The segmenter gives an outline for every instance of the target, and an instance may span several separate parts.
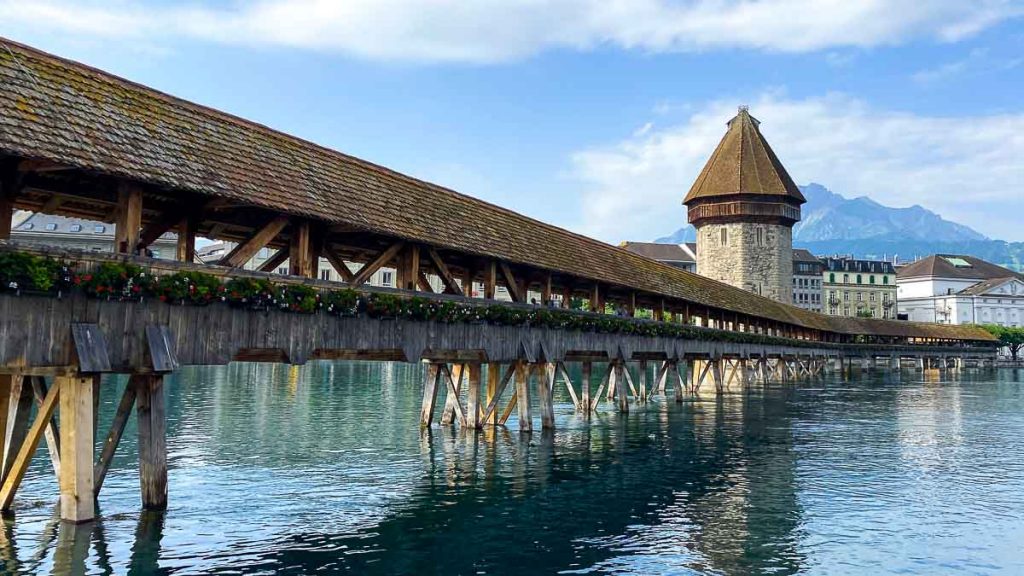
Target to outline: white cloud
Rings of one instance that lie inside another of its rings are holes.
[[[848,197],[866,195],[891,207],[920,204],[952,220],[967,224],[987,235],[1010,240],[1024,240],[1024,233],[1019,224],[1024,202],[1024,114],[942,118],[873,109],[861,101],[840,94],[804,99],[789,99],[779,93],[768,93],[751,103],[751,113],[762,121],[761,130],[797,183],[819,182]],[[573,228],[607,241],[648,240],[670,233],[684,224],[687,216],[680,202],[723,134],[726,121],[735,114],[736,102],[708,102],[682,124],[632,135],[616,145],[581,151],[572,157],[574,173],[585,184],[580,221]]]
[[[785,52],[805,52],[840,47],[866,47],[895,44],[922,37],[952,42],[1024,12],[1022,0],[917,0],[908,3],[885,0],[268,0],[229,3],[199,2],[184,6],[146,3],[142,0],[99,1],[95,0],[0,0],[0,28],[5,34],[27,29],[103,37],[171,40],[180,38],[239,44],[280,46],[345,53],[369,58],[438,61],[492,62],[524,57],[551,48],[584,50],[603,45],[653,52],[686,51],[739,47]]]

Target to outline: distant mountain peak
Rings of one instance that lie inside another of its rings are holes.
[[[807,201],[802,210],[802,220],[795,225],[793,234],[794,244],[822,243],[848,245],[851,253],[861,252],[858,246],[883,243],[895,246],[902,242],[913,242],[923,246],[930,243],[952,244],[990,242],[989,238],[967,226],[950,221],[917,204],[906,208],[888,207],[866,196],[849,199],[819,183],[812,183],[799,187]],[[677,243],[695,240],[695,231],[690,225],[686,225],[670,235],[655,241]]]

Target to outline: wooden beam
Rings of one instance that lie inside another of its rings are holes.
[[[70,170],[74,167],[43,159],[24,159],[19,162],[17,169],[21,172],[38,172],[36,173]]]
[[[94,470],[93,466],[94,434],[94,413],[93,390],[96,381],[91,377],[58,377],[53,385],[60,388],[61,452],[60,494],[61,520],[77,523],[91,521],[95,516]]]
[[[277,216],[257,231],[245,241],[239,244],[218,263],[222,265],[232,267],[242,267],[264,247],[276,237],[290,222],[286,216]]]
[[[497,282],[497,265],[495,261],[491,260],[485,264],[484,271],[484,297],[491,300],[495,299]]]
[[[291,235],[289,247],[289,275],[298,276],[308,278],[312,277],[311,242],[311,229],[309,220],[302,219],[294,222],[291,227]]]
[[[481,428],[482,422],[480,419],[480,405],[481,375],[482,373],[481,364],[475,362],[467,364],[467,404],[466,409],[467,421],[467,425],[477,429]]]
[[[164,510],[167,506],[166,420],[165,399],[163,388],[163,375],[140,375],[136,391],[136,408],[138,427],[139,472],[141,495],[144,509],[153,510]],[[92,469],[90,465],[90,480],[92,477]]]
[[[14,207],[17,197],[21,190],[22,174],[17,171],[13,163],[3,162],[0,165],[0,240],[7,240],[10,238]]]
[[[530,375],[524,362],[520,362],[515,365],[516,395],[518,407],[519,432],[532,432],[532,419],[530,403],[530,392],[529,387]]]
[[[139,239],[139,247],[144,248],[149,246],[164,234],[176,227],[180,230],[188,227],[183,225],[184,221],[191,219],[193,231],[206,207],[205,205],[197,208],[188,202],[184,202],[164,212],[152,220],[142,229]]]
[[[412,291],[418,290],[420,269],[419,246],[414,245],[407,245],[404,250],[400,253],[396,277],[396,286],[401,289]]]
[[[354,275],[345,262],[331,247],[327,246],[324,250],[323,254],[338,275],[344,282],[350,283],[354,280]]]
[[[447,266],[433,247],[427,247],[427,254],[443,283],[447,293],[455,294],[460,296],[464,295],[464,291],[459,286],[454,277]]]
[[[434,289],[425,273],[421,269],[418,274],[417,279],[417,284],[418,290],[430,293],[434,293]]]
[[[143,197],[142,188],[137,184],[129,182],[120,182],[118,189],[118,201],[115,225],[115,252],[123,254],[137,254],[140,237]]]
[[[525,297],[525,291],[522,291],[514,276],[510,267],[504,262],[500,262],[500,269],[509,294],[513,302],[523,302]]]
[[[424,390],[421,408],[420,422],[422,427],[429,427],[432,423],[436,402],[438,384],[441,377],[438,364],[434,363],[428,363],[425,369],[424,376]]]
[[[195,253],[195,246],[196,234],[199,222],[197,217],[190,216],[182,219],[177,226],[177,236],[176,259],[181,262],[192,263],[196,262]]]
[[[281,248],[274,253],[271,257],[266,260],[259,266],[258,271],[262,272],[273,273],[289,258],[290,248]]]
[[[135,402],[138,377],[132,375],[123,393],[110,428],[103,446],[99,460],[94,469],[94,494],[98,497],[113,458],[119,444],[133,408]]]
[[[550,306],[552,299],[552,277],[551,273],[545,273],[541,281],[541,304],[545,306]]]
[[[6,511],[10,510],[14,496],[26,472],[39,443],[43,436],[45,427],[54,413],[59,397],[60,386],[54,385],[49,391],[33,422],[25,439],[22,443],[11,469],[0,488],[0,510]]]
[[[604,303],[599,284],[595,282],[592,287],[590,302],[590,307],[592,312],[604,313]]]
[[[630,291],[627,296],[626,301],[626,310],[629,317],[635,317],[636,307],[636,294],[634,291]]]
[[[0,399],[6,407],[2,415],[4,422],[3,454],[1,478],[5,478],[12,468],[19,449],[27,435],[33,402],[31,387],[24,376],[17,375],[0,376]]]
[[[542,430],[551,430],[555,428],[555,422],[553,402],[553,393],[554,383],[556,376],[556,365],[553,363],[544,363],[543,378],[538,383],[538,395],[540,403]]]
[[[38,211],[39,212],[45,214],[55,214],[65,198],[59,194],[53,194]]]
[[[492,417],[503,393],[515,372],[512,365],[506,371],[503,377],[499,381],[500,370],[497,364],[492,364],[488,368],[488,405],[481,420],[487,423],[499,424],[503,423],[504,419],[494,419],[492,422]],[[492,391],[491,382],[497,382],[497,386]],[[495,368],[491,377],[493,367]],[[513,401],[515,400],[515,396],[513,396]]]
[[[351,283],[356,286],[362,285],[379,269],[392,261],[405,245],[405,241],[398,241],[385,250],[374,260],[366,264],[355,274]]]
[[[51,416],[49,422],[45,425],[44,436],[47,446],[55,476],[59,479],[60,475],[60,454],[59,431],[56,416]],[[34,400],[36,405],[37,411],[41,410],[48,392],[44,377],[40,376],[34,376],[30,379]]]

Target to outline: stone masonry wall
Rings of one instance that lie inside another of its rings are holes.
[[[699,229],[697,237],[697,273],[784,303],[792,303],[792,231],[790,227],[774,224],[742,223],[706,224]]]

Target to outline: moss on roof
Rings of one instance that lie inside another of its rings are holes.
[[[81,64],[0,38],[0,152],[27,158],[42,159],[164,187],[171,196],[176,191],[188,191],[226,198],[288,214],[351,226],[381,234],[567,274],[581,278],[807,328],[843,333],[858,333],[837,319],[790,306],[684,271],[438,186],[230,115],[174,97]],[[933,327],[927,331],[950,338],[990,340],[989,334],[956,327]],[[784,178],[784,194],[792,183],[765,142],[763,151]],[[889,331],[909,331],[910,325],[895,322]]]

